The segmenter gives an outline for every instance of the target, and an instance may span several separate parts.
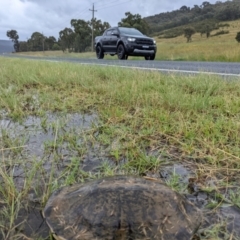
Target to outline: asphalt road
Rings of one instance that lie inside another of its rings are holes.
[[[195,74],[200,74],[217,75],[227,77],[235,77],[240,78],[240,63],[211,62],[201,62],[179,61],[149,61],[143,60],[140,57],[139,60],[101,60],[95,59],[73,58],[54,58],[48,57],[44,58],[40,57],[20,56],[23,58],[38,60],[48,61],[55,62],[70,62],[78,64],[97,65],[105,67],[114,66],[118,66],[122,68],[127,68],[147,70],[157,71],[165,73],[172,73]],[[2,56],[11,57],[20,57],[14,54],[2,54]]]

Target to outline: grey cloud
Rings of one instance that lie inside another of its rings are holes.
[[[191,7],[194,5],[201,5],[204,0],[178,0],[171,1],[167,0],[153,0],[149,1],[143,0],[100,0],[96,1],[92,0],[15,0],[0,0],[0,21],[1,25],[0,32],[0,39],[7,39],[6,35],[6,31],[12,29],[17,30],[21,40],[26,40],[26,38],[31,36],[32,33],[36,31],[43,32],[47,36],[54,36],[58,38],[59,31],[66,27],[70,27],[70,23],[71,19],[79,19],[90,20],[92,16],[92,12],[88,10],[92,8],[92,3],[95,2],[95,8],[98,12],[95,12],[95,18],[108,22],[113,26],[114,26],[125,17],[125,12],[130,12],[134,14],[138,13],[143,17],[144,17],[178,9],[184,5]],[[214,3],[218,0],[211,0],[207,2]]]

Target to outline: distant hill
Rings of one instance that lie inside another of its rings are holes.
[[[0,54],[6,53],[10,53],[14,51],[13,44],[13,42],[9,40],[0,40]]]
[[[196,5],[192,8],[184,5],[180,9],[169,12],[161,13],[151,16],[144,18],[150,27],[151,33],[153,35],[160,35],[164,34],[171,29],[176,29],[174,36],[173,31],[172,30],[170,35],[168,34],[169,37],[175,37],[180,35],[181,31],[181,27],[186,26],[193,26],[197,32],[203,33],[208,28],[215,29],[218,22],[229,21],[240,19],[240,0],[224,1],[218,1],[214,4],[204,1],[201,6]]]

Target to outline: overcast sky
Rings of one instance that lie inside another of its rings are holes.
[[[20,40],[24,41],[31,37],[31,34],[36,31],[43,33],[46,37],[53,36],[58,40],[59,32],[66,27],[70,27],[70,23],[71,19],[83,19],[87,21],[92,18],[92,12],[88,10],[93,8],[93,3],[97,12],[94,13],[96,18],[110,23],[111,26],[116,26],[121,19],[125,17],[124,13],[129,11],[133,14],[139,14],[143,17],[154,15],[164,12],[176,10],[185,5],[189,7],[193,7],[193,5],[201,5],[205,0],[0,0],[0,39],[7,39],[6,32],[12,29],[17,30]],[[214,3],[218,0],[207,0],[211,3]]]

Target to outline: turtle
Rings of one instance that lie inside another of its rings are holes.
[[[188,240],[192,238],[201,224],[202,220],[202,215],[200,210],[180,194],[174,191],[159,179],[134,176],[115,176],[111,177],[106,177],[95,180],[86,181],[85,183],[78,183],[71,186],[66,186],[55,191],[48,200],[43,211],[43,215],[55,239],[60,240],[135,240],[146,240],[150,239],[169,240]]]

